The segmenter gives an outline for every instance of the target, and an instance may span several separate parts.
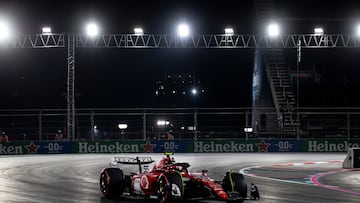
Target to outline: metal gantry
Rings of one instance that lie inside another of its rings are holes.
[[[1,48],[5,47],[10,48],[62,48],[66,47],[66,42],[65,37],[73,36],[76,48],[259,48],[263,49],[286,48],[298,48],[297,44],[300,40],[303,48],[356,48],[360,47],[360,37],[356,35],[334,34],[327,34],[321,35],[311,34],[285,35],[277,37],[250,35],[227,35],[223,34],[219,35],[194,35],[184,39],[180,38],[176,35],[156,35],[146,34],[142,35],[128,34],[105,34],[94,37],[90,37],[85,35],[73,34],[36,34],[32,35],[27,35],[17,36],[5,44],[0,44]]]
[[[347,48],[360,46],[360,37],[354,35],[332,34],[317,35],[313,34],[291,35],[286,35],[277,37],[250,35],[228,35],[224,34],[216,35],[194,35],[184,39],[174,35],[153,35],[147,34],[143,35],[127,34],[104,34],[93,38],[83,35],[76,35],[76,47],[88,48],[92,47],[105,48],[260,48],[264,49],[285,48],[298,48],[297,42],[302,41],[302,48],[329,48],[340,47]]]
[[[63,48],[66,46],[65,39],[65,34],[28,34],[30,35],[25,35],[17,36],[13,38],[9,38],[11,39],[5,42],[7,43],[1,42],[0,47],[17,48]]]
[[[294,49],[298,48],[298,43],[300,40],[303,48],[360,48],[360,37],[355,35],[335,34],[326,34],[322,35],[308,34],[285,35],[277,37],[250,35],[228,35],[224,34],[214,35],[194,35],[187,38],[181,38],[176,35],[169,35],[147,34],[142,35],[128,34],[105,34],[94,37],[90,37],[86,35],[78,34],[30,34],[26,35],[16,36],[6,43],[0,44],[0,48],[68,48],[67,63],[68,61],[67,90],[67,123],[68,137],[75,140],[75,116],[76,112],[75,105],[75,52],[76,48],[201,48],[212,48],[253,49],[257,48],[264,49],[276,49],[287,48]]]

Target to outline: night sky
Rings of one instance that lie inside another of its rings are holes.
[[[223,49],[157,49],[76,49],[76,108],[177,107],[251,107],[251,87],[254,58],[254,50],[250,49],[237,50]],[[235,1],[143,1],[62,1],[40,1],[0,0],[0,15],[10,18],[18,33],[40,33],[43,25],[49,25],[55,33],[83,32],[85,23],[93,19],[100,25],[102,33],[132,33],[134,26],[141,26],[147,34],[175,34],[177,23],[184,21],[190,23],[192,34],[222,34],[225,26],[232,26],[237,34],[255,34],[261,32],[256,25],[254,2],[249,0]],[[66,108],[67,49],[14,49],[0,50],[0,109],[15,108]],[[274,17],[278,18],[284,33],[312,33],[314,26],[323,26],[326,33],[337,33],[352,34],[354,27],[360,20],[360,1],[306,1],[279,0],[275,2],[276,11]],[[360,49],[312,50],[303,50],[302,68],[311,70],[314,65],[325,80],[351,80],[356,82],[360,72]],[[206,91],[195,98],[190,95],[175,97],[155,97],[156,80],[161,80],[169,73],[194,73]],[[296,50],[286,50],[287,61],[291,67],[295,68]]]

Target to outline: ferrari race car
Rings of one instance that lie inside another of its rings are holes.
[[[255,200],[260,198],[259,193],[256,186],[252,183],[250,189],[251,194],[248,198],[248,188],[243,175],[235,172],[226,172],[222,181],[216,181],[207,176],[207,171],[203,170],[199,173],[190,173],[188,170],[190,163],[179,163],[175,162],[173,157],[169,156],[173,154],[166,154],[161,160],[150,168],[149,165],[155,161],[150,157],[137,157],[133,158],[123,157],[114,157],[110,164],[110,168],[103,169],[100,176],[100,190],[105,198],[114,199],[127,196],[141,196],[148,199],[156,199],[161,203],[170,203],[176,200],[217,200],[237,203],[246,200]],[[139,172],[125,175],[123,171],[119,166],[121,164],[133,164],[139,166]]]

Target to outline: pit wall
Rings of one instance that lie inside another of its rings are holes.
[[[165,151],[171,151],[179,153],[207,153],[248,152],[331,152],[347,152],[348,148],[360,148],[360,140],[349,140],[336,141],[330,140],[326,141],[322,140],[251,140],[247,141],[243,140],[200,140],[196,141],[190,140],[173,140],[129,141],[122,141],[102,141],[56,142],[20,142],[0,143],[0,155],[27,154],[56,154],[79,153],[162,153]]]

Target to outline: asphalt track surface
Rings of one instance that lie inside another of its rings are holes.
[[[246,168],[245,172],[248,173],[247,180],[256,184],[260,192],[261,198],[258,202],[275,203],[297,203],[310,202],[343,203],[360,202],[360,171],[341,171],[341,163],[335,162],[331,164],[317,164],[298,166],[288,166],[287,163],[303,163],[319,161],[344,160],[346,153],[318,153],[314,154],[308,153],[247,153],[217,154],[176,154],[175,159],[179,162],[187,162],[191,163],[190,172],[197,172],[203,169],[209,169],[208,175],[216,179],[221,180],[225,172],[230,169],[237,171]],[[88,154],[84,155],[38,155],[16,156],[0,156],[0,202],[23,202],[30,203],[34,202],[55,203],[113,203],[117,202],[126,203],[148,203],[148,200],[134,199],[129,199],[114,201],[103,198],[99,190],[99,175],[102,169],[108,166],[110,159],[114,156],[136,156],[137,154]],[[151,157],[155,160],[159,160],[163,156],[158,154],[144,154]],[[125,166],[124,171],[137,171],[133,166]],[[316,177],[314,180],[317,184],[309,182],[311,176]],[[219,201],[200,201],[204,203],[211,203]]]

